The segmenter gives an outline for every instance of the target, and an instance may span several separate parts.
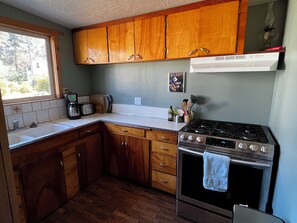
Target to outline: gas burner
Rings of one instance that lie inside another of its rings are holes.
[[[213,128],[213,124],[209,122],[197,122],[199,123],[194,123],[193,128],[195,132],[195,133],[202,134],[210,134]]]
[[[233,129],[233,125],[230,123],[219,123],[219,121],[214,129],[213,134],[213,135],[223,137],[231,137],[231,134]]]
[[[241,139],[251,141],[259,141],[259,140],[256,133],[254,133],[248,130],[245,130],[245,132],[239,134],[241,135],[240,138]]]

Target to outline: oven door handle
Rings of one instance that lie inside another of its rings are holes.
[[[267,163],[262,163],[247,161],[234,159],[230,159],[230,162],[236,164],[248,165],[250,166],[269,168],[271,167],[271,165]],[[186,149],[179,147],[178,150],[179,150],[190,153],[196,155],[203,156],[203,153],[199,152]]]

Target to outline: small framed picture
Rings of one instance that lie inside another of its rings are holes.
[[[181,93],[185,92],[184,88],[185,78],[185,72],[170,72],[168,75],[168,86],[169,92],[181,92]]]

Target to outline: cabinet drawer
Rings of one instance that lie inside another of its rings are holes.
[[[177,144],[177,133],[168,132],[162,131],[156,131],[155,135],[155,139],[159,141],[175,144]]]
[[[156,171],[153,170],[152,173],[152,187],[155,188],[168,192],[174,194],[176,193],[176,176],[174,176]]]
[[[146,130],[137,128],[125,126],[113,124],[107,123],[109,124],[105,124],[106,127],[108,131],[116,133],[128,135],[132,136],[145,137],[145,131]]]
[[[80,129],[79,130],[79,137],[82,138],[93,134],[97,132],[99,132],[100,129],[99,124],[95,124],[93,125],[89,125]]]
[[[156,141],[152,141],[152,153],[155,154],[162,154],[171,156],[175,158],[176,158],[177,150],[177,145],[167,143]]]
[[[157,154],[153,154],[152,157],[152,168],[153,170],[157,170],[163,172],[174,175],[176,175],[176,159],[169,156]]]

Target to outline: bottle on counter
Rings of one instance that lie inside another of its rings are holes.
[[[171,105],[168,111],[168,121],[173,121],[174,117],[174,112],[172,107]]]

